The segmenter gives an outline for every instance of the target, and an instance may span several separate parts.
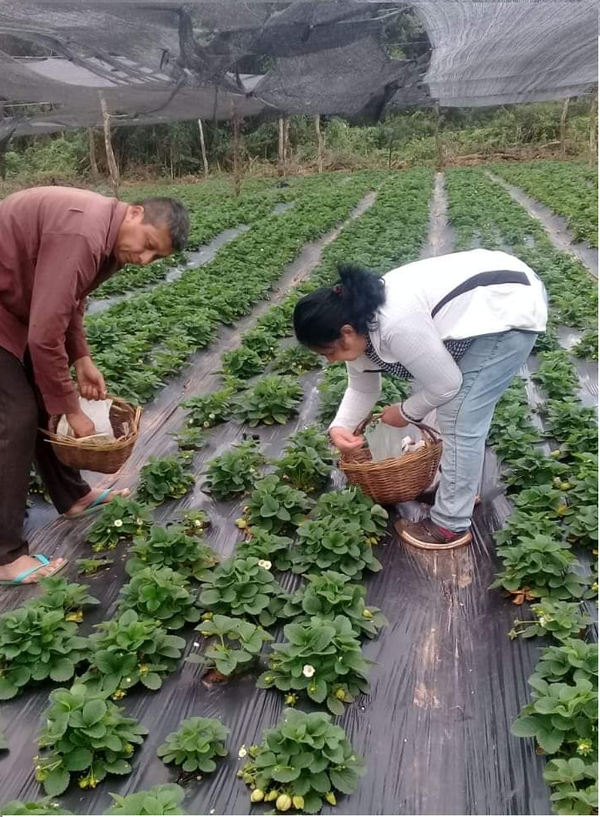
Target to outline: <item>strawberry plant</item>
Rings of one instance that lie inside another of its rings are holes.
[[[142,619],[158,620],[168,630],[180,629],[187,622],[196,623],[200,617],[200,612],[196,607],[196,598],[189,588],[189,583],[183,575],[166,567],[159,568],[147,567],[137,571],[128,583],[121,588],[120,595],[121,601],[120,610],[134,609]]]
[[[237,617],[249,617],[257,619],[264,627],[274,623],[279,615],[284,602],[284,593],[271,572],[261,564],[260,560],[254,557],[238,558],[234,556],[220,564],[203,584],[199,602],[210,612]]]
[[[260,676],[257,682],[259,688],[276,688],[281,691],[305,692],[309,699],[319,704],[325,703],[332,714],[341,715],[344,711],[344,703],[352,702],[357,694],[369,692],[368,678],[370,663],[362,655],[360,643],[349,619],[341,614],[332,619],[313,617],[305,622],[287,624],[284,629],[285,642],[274,644],[268,660],[269,669]]]
[[[180,805],[184,798],[185,793],[182,787],[176,784],[161,784],[144,791],[137,792],[124,796],[112,794],[113,804],[105,814],[112,815],[145,815],[152,817],[159,815],[186,815]]]
[[[509,545],[519,545],[521,541],[539,535],[553,537],[556,533],[556,521],[551,519],[543,512],[523,510],[517,510],[509,516],[503,528],[494,533],[494,538],[497,544],[502,547]]]
[[[95,574],[101,570],[105,569],[113,564],[113,560],[97,558],[83,558],[76,560],[77,570],[78,573],[84,575],[91,575]]]
[[[286,484],[276,475],[269,475],[258,482],[250,496],[247,504],[244,509],[244,517],[238,521],[238,527],[245,528],[255,526],[275,534],[292,532],[305,519],[306,515],[313,504],[305,493]]]
[[[561,443],[561,450],[576,453],[598,453],[598,431],[596,410],[589,408],[585,408],[575,401],[562,399],[549,401],[544,413],[549,426],[549,435]]]
[[[544,513],[550,518],[556,520],[565,517],[568,512],[567,498],[564,490],[552,484],[545,484],[547,485],[535,486],[523,490],[515,497],[514,502],[517,508],[526,511]]]
[[[321,712],[307,713],[292,709],[286,709],[280,722],[276,728],[266,730],[261,744],[249,750],[250,759],[237,774],[252,788],[251,802],[273,804],[278,811],[283,812],[293,809],[311,814],[318,813],[325,803],[335,806],[337,802],[336,793],[351,794],[356,790],[359,779],[366,771],[363,759],[355,753],[341,726],[332,725],[330,715]]]
[[[296,343],[288,347],[281,349],[275,357],[273,365],[273,370],[279,374],[300,376],[311,370],[320,366],[320,361],[319,356],[303,345]]]
[[[107,699],[107,693],[94,693],[85,685],[76,683],[69,689],[57,689],[50,694],[50,705],[44,715],[46,724],[38,737],[38,747],[46,753],[36,757],[36,779],[42,783],[47,794],[51,796],[59,795],[69,787],[72,773],[80,773],[78,784],[81,789],[94,788],[109,774],[127,774],[131,772],[130,759],[135,749],[135,744],[141,744],[148,731],[133,718],[123,717],[121,709]]]
[[[524,621],[518,620],[514,622],[515,629],[510,634],[512,638],[519,636],[526,638],[541,635],[552,635],[556,640],[560,641],[581,635],[587,626],[592,623],[591,617],[583,611],[581,606],[578,602],[556,601],[545,599],[540,603],[531,606],[535,616],[535,621]],[[524,630],[517,631],[516,628],[526,624]]]
[[[380,505],[375,502],[357,487],[353,487],[338,491],[322,494],[317,501],[316,507],[310,516],[317,518],[322,515],[328,515],[337,516],[349,522],[354,522],[358,524],[365,535],[369,544],[376,544],[382,538],[386,531],[389,518],[388,512]]]
[[[151,691],[161,688],[164,676],[175,670],[185,648],[185,640],[169,633],[155,621],[139,618],[135,610],[129,609],[116,618],[96,625],[97,632],[90,636],[89,641],[91,654],[89,671],[79,680],[97,690],[107,692],[117,700],[125,696],[125,692],[139,683]]]
[[[236,556],[245,558],[254,557],[269,564],[269,570],[271,564],[279,571],[289,570],[291,566],[291,551],[292,539],[274,534],[255,526],[249,533],[249,538],[245,540],[236,548]]]
[[[255,352],[265,361],[271,360],[274,356],[276,352],[278,343],[278,338],[263,325],[259,325],[244,333],[242,337],[242,346]]]
[[[555,813],[562,815],[590,815],[597,814],[598,798],[598,764],[594,762],[585,763],[580,757],[572,757],[568,759],[557,758],[550,761],[544,771],[544,778],[554,790],[550,798],[552,802]]]
[[[588,643],[580,639],[565,639],[560,645],[547,647],[542,650],[541,657],[535,669],[535,675],[544,679],[549,682],[571,682],[583,678],[592,679],[598,675],[598,643]]]
[[[182,768],[184,772],[198,772],[210,773],[216,770],[217,765],[215,760],[224,757],[229,753],[225,744],[230,731],[218,719],[193,717],[182,721],[178,730],[169,734],[165,743],[160,746],[157,751],[158,756],[167,764],[172,763]]]
[[[539,334],[536,339],[533,351],[536,354],[543,352],[553,352],[560,349],[560,345],[556,331],[549,320],[546,329],[546,331]]]
[[[247,439],[233,447],[208,463],[207,478],[204,488],[214,495],[216,499],[225,500],[245,492],[251,488],[260,476],[259,468],[264,464],[265,458],[259,448],[257,440]]]
[[[0,813],[4,815],[72,815],[73,813],[65,809],[62,809],[59,803],[53,801],[52,797],[46,797],[35,801],[29,801],[27,802],[15,800],[6,803],[0,807]]]
[[[504,481],[510,489],[519,491],[525,486],[543,485],[552,482],[555,478],[559,478],[569,471],[568,466],[554,458],[546,456],[540,449],[532,449],[525,454],[510,462],[510,470],[504,476]],[[559,484],[563,481],[559,479]]]
[[[238,398],[237,405],[237,416],[240,421],[248,423],[251,427],[255,427],[262,423],[270,426],[275,423],[284,424],[297,412],[297,406],[303,395],[302,386],[293,378],[288,376],[268,375],[258,381],[256,385],[249,389]]]
[[[192,663],[201,664],[210,669],[214,668],[224,676],[230,676],[237,672],[245,671],[260,653],[264,643],[272,640],[272,636],[261,627],[239,618],[233,618],[217,614],[208,614],[211,618],[205,618],[196,629],[206,638],[215,638],[206,648],[201,655],[191,655],[187,660]]]
[[[82,608],[99,604],[99,600],[87,593],[89,586],[71,582],[59,576],[49,576],[40,580],[38,584],[42,591],[41,595],[34,597],[29,601],[28,605],[38,606],[47,610],[59,610],[63,612],[67,621],[80,622],[83,617]]]
[[[0,616],[0,700],[8,700],[18,695],[23,688],[31,683],[50,679],[57,682],[68,681],[75,673],[77,664],[87,656],[87,643],[85,638],[77,636],[77,623],[65,620],[64,609],[47,609],[39,604],[31,604],[6,613]]]
[[[149,509],[142,504],[131,499],[117,495],[107,504],[100,516],[93,524],[86,534],[86,540],[92,544],[92,550],[99,552],[107,549],[113,550],[121,540],[129,540],[140,534],[151,525],[152,521]]]
[[[229,420],[233,412],[233,389],[224,388],[207,395],[200,395],[189,398],[181,403],[182,408],[187,409],[188,425],[206,429]]]
[[[582,598],[587,584],[586,579],[572,571],[577,561],[575,556],[568,545],[550,536],[538,535],[526,538],[508,546],[498,547],[497,552],[503,559],[504,570],[499,573],[491,588],[502,587],[512,594],[519,594],[525,589],[531,597],[561,599]]]
[[[381,565],[372,552],[372,547],[366,542],[363,530],[358,523],[333,515],[321,515],[316,518],[305,521],[298,527],[298,537],[292,556],[292,570],[296,573],[305,573],[315,567],[337,571],[351,577],[359,578],[364,568],[376,572],[381,569]]]
[[[264,371],[265,367],[265,363],[259,353],[245,346],[240,347],[224,353],[222,357],[222,369],[224,374],[246,380]]]
[[[284,304],[280,304],[275,306],[270,307],[268,311],[258,319],[257,326],[264,329],[276,338],[281,338],[290,334],[292,330],[290,310],[285,308]]]
[[[195,481],[194,476],[186,472],[181,458],[161,458],[150,457],[149,462],[141,468],[140,479],[138,487],[138,500],[159,504],[169,498],[175,499],[180,498],[186,494]]]
[[[547,352],[539,355],[539,365],[537,371],[532,374],[532,380],[541,384],[549,397],[558,399],[574,393],[578,387],[578,380],[568,353],[561,349],[554,352]]]
[[[184,425],[179,431],[171,433],[177,443],[179,449],[183,451],[198,451],[202,449],[206,441],[204,430],[198,427],[188,425]]]
[[[513,725],[511,731],[519,737],[534,737],[542,750],[548,754],[554,754],[560,750],[576,752],[579,745],[583,744],[585,754],[597,755],[597,737],[595,727],[598,715],[598,700],[597,689],[589,679],[579,679],[570,684],[561,682],[550,683],[538,676],[532,676],[529,683],[533,688],[533,695],[531,703],[526,705]]]
[[[129,575],[133,575],[139,570],[149,566],[161,568],[166,567],[175,569],[186,578],[193,578],[199,581],[205,580],[209,570],[218,563],[217,556],[207,543],[194,537],[186,535],[184,528],[175,524],[166,528],[155,525],[142,537],[136,538],[130,552],[132,556],[126,564],[126,570]]]
[[[333,467],[334,457],[326,436],[313,427],[306,429],[291,436],[287,445],[284,449],[282,456],[276,463],[276,475],[294,487],[309,493],[321,489],[327,484]]]
[[[292,595],[284,607],[283,614],[287,617],[294,618],[295,623],[302,623],[307,618],[317,616],[323,619],[333,619],[338,615],[344,615],[349,619],[356,633],[371,638],[376,636],[381,628],[389,623],[378,608],[366,606],[364,600],[367,591],[363,586],[351,584],[348,576],[332,571],[327,570],[317,575],[306,575],[307,584]]]
[[[572,347],[572,353],[578,357],[590,360],[598,361],[598,331],[595,329],[587,329],[583,334],[579,341]]]
[[[201,536],[209,528],[211,524],[209,516],[204,510],[199,509],[184,512],[183,517],[180,523],[185,532],[188,536]]]

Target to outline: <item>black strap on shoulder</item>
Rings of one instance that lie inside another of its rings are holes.
[[[503,270],[485,272],[478,274],[467,279],[445,296],[434,308],[431,313],[432,319],[448,303],[458,296],[478,287],[483,286],[502,284],[519,284],[531,286],[528,276],[524,272]]]

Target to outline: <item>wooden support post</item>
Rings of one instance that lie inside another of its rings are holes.
[[[290,140],[289,136],[290,128],[290,118],[285,116],[284,121],[284,149],[283,153],[284,161],[284,174],[287,175],[288,164],[290,157]]]
[[[119,173],[112,145],[110,130],[110,116],[108,112],[106,102],[103,95],[100,93],[100,99],[103,118],[105,147],[107,161],[111,183],[115,197],[118,196],[119,184]]]
[[[317,139],[317,157],[318,173],[323,173],[323,137],[321,129],[321,118],[319,113],[315,117],[315,128]]]
[[[442,172],[444,168],[444,154],[443,145],[440,132],[440,126],[443,120],[443,116],[440,112],[439,104],[435,106],[436,115],[435,116],[435,139],[437,159],[437,171]]]
[[[209,172],[208,159],[207,160],[206,146],[202,121],[199,117],[198,123],[200,138],[202,156],[204,172],[205,179],[208,179]]]
[[[96,156],[95,133],[92,127],[88,128],[89,150],[90,171],[93,183],[97,184],[99,180],[99,173]]]
[[[284,175],[285,169],[284,165],[285,161],[284,154],[285,147],[284,146],[284,118],[280,116],[278,119],[278,173],[280,176]]]
[[[597,89],[591,101],[589,120],[589,159],[588,163],[590,168],[594,167],[597,161],[598,135],[598,93]]]
[[[240,146],[240,119],[236,104],[234,101],[233,106],[233,164],[234,186],[234,193],[237,198],[241,190],[241,183],[242,179],[240,155],[239,156]]]
[[[568,118],[568,113],[570,101],[570,97],[567,97],[564,102],[560,122],[560,139],[561,151],[564,158],[566,155],[566,138]]]

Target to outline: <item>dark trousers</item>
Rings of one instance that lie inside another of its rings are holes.
[[[34,381],[31,363],[27,354],[24,365],[12,354],[0,346],[0,564],[7,564],[28,553],[28,544],[23,538],[23,525],[25,513],[31,464],[35,461],[38,472],[56,509],[61,513],[67,511],[83,496],[89,492],[90,487],[82,478],[79,471],[62,464],[55,455],[52,447],[37,429],[47,427],[48,418]]]

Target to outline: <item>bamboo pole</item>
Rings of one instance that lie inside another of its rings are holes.
[[[595,166],[597,159],[598,133],[598,91],[597,89],[595,94],[594,94],[590,108],[589,125],[589,167],[592,168]]]
[[[564,158],[566,155],[566,139],[568,119],[568,114],[570,102],[570,97],[567,97],[564,102],[560,120],[560,137],[561,151]]]
[[[315,128],[317,139],[317,156],[318,172],[321,173],[323,172],[323,137],[321,129],[321,118],[319,113],[315,117]]]
[[[241,188],[241,165],[239,152],[240,144],[240,119],[237,107],[234,102],[233,107],[233,157],[234,163],[233,167],[234,183],[234,193],[236,197],[239,195]]]
[[[278,175],[284,175],[284,119],[280,116],[278,119]]]
[[[443,145],[440,132],[440,125],[444,117],[440,113],[439,104],[434,107],[436,112],[435,121],[435,139],[437,158],[437,171],[442,172],[444,168],[444,154]]]
[[[289,135],[290,131],[290,118],[285,116],[284,121],[284,148],[283,152],[284,164],[284,174],[287,175],[288,162],[290,158],[290,139]]]
[[[200,138],[202,156],[204,172],[205,179],[208,179],[209,172],[208,159],[207,160],[206,146],[202,121],[199,117],[198,123]]]
[[[105,149],[111,184],[115,197],[118,196],[119,184],[119,173],[112,145],[110,129],[110,116],[108,112],[106,102],[104,96],[100,93],[100,99],[103,119],[104,133]]]
[[[95,137],[94,128],[88,128],[89,150],[89,156],[91,176],[94,183],[98,183],[99,179],[99,172],[97,163]]]

